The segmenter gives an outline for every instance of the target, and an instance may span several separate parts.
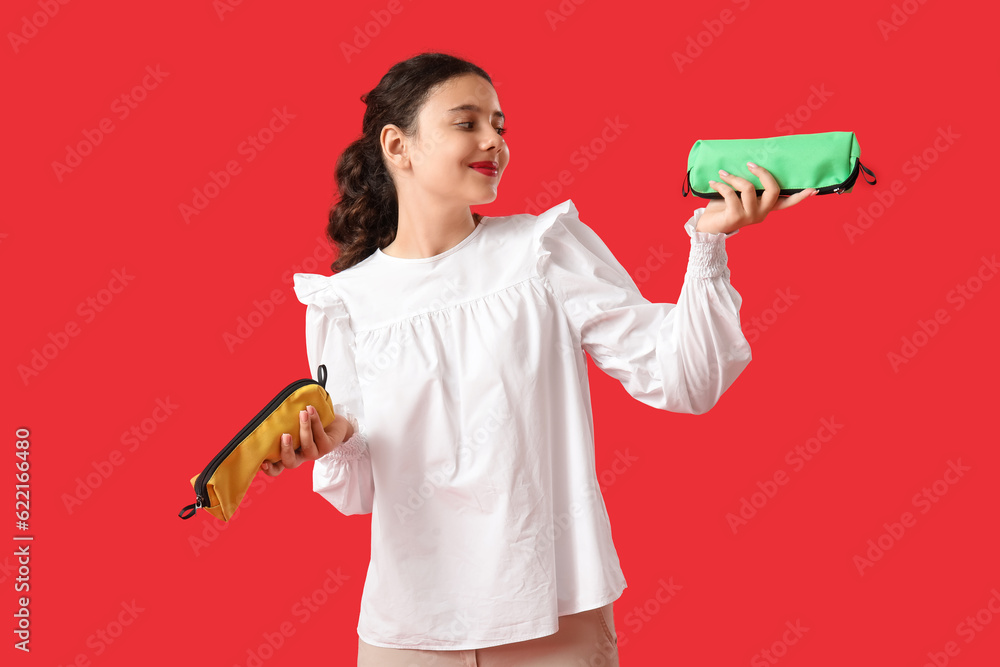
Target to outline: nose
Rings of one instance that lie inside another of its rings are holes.
[[[496,129],[491,127],[485,139],[481,144],[484,148],[486,150],[497,148],[497,152],[505,145],[505,141],[501,135],[497,133]]]

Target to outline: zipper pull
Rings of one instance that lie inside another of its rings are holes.
[[[189,519],[195,514],[198,509],[203,507],[202,500],[199,496],[196,499],[196,503],[186,506],[182,509],[178,516],[183,519]]]
[[[862,164],[861,164],[859,158],[858,163],[862,171],[872,176],[872,180],[869,182],[867,176],[862,175],[866,182],[867,182],[871,185],[875,185],[877,182],[876,178],[873,172]]]

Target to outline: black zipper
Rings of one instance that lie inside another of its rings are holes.
[[[197,509],[209,506],[210,500],[207,491],[207,484],[218,467],[254,429],[258,427],[285,399],[300,388],[312,384],[318,384],[325,388],[327,374],[325,365],[321,364],[318,369],[318,381],[311,378],[295,381],[284,388],[218,453],[204,469],[195,482],[194,488],[196,495],[196,502],[183,508],[179,514],[182,519],[187,519],[194,515]]]
[[[851,188],[855,182],[861,170],[872,176],[872,180],[868,181],[866,176],[865,181],[874,186],[877,182],[874,173],[866,167],[857,159],[855,166],[851,174],[843,183],[817,188],[817,195],[837,193],[842,194]],[[682,186],[682,196],[687,196],[689,192],[701,197],[712,199],[724,199],[723,195],[713,190],[706,192],[694,191],[690,184],[690,171],[689,171]],[[792,195],[807,188],[798,188],[796,189],[781,189],[779,195]],[[763,194],[764,189],[755,189],[758,197]]]

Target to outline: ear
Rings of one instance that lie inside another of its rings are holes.
[[[397,168],[402,168],[408,165],[409,159],[406,146],[406,138],[398,127],[393,124],[386,124],[382,129],[380,136],[380,141],[382,148],[383,155],[387,162]]]

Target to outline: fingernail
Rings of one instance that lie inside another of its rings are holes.
[[[281,441],[283,446],[289,446],[290,436],[287,434],[282,434]]]
[[[724,176],[729,175],[725,170],[720,169],[719,172],[720,174]]]
[[[316,410],[313,405],[309,405],[308,404],[307,409],[310,415],[316,414]]]
[[[305,410],[301,410],[300,413],[300,422],[304,422],[308,421],[308,412]]]
[[[747,166],[752,169],[757,168],[757,165],[751,162],[747,162]]]

